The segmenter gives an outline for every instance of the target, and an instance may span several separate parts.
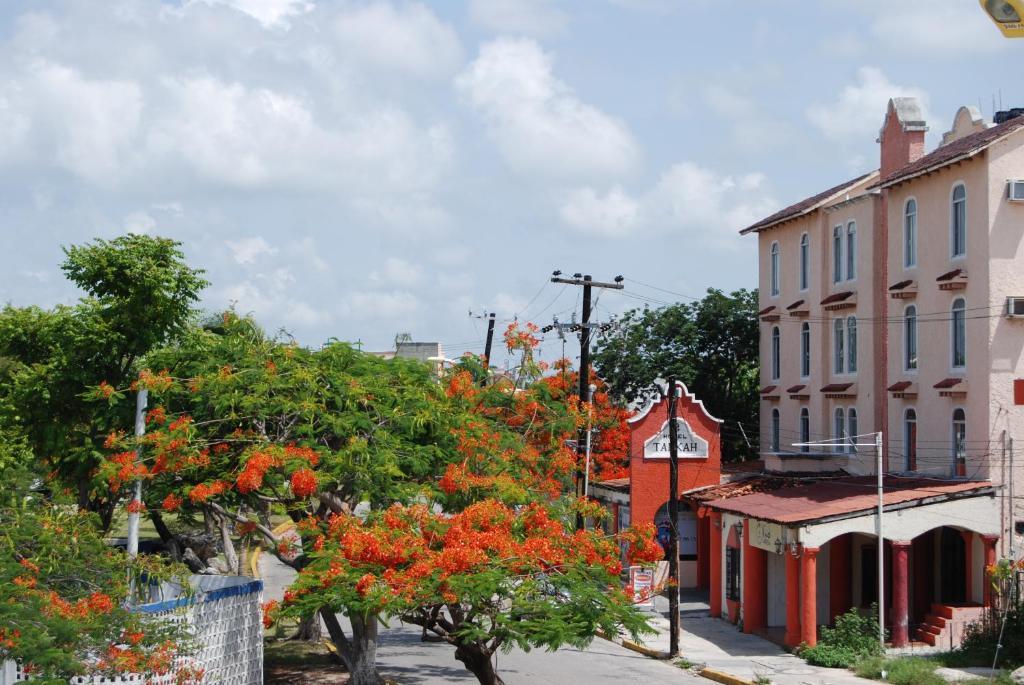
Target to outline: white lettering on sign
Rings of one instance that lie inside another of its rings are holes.
[[[708,458],[708,442],[694,433],[688,423],[683,418],[676,418],[677,436],[678,457],[682,459],[691,458]],[[668,459],[670,455],[670,449],[669,422],[666,420],[659,433],[647,440],[644,445],[644,458],[661,458]]]
[[[784,547],[784,533],[783,528],[780,524],[767,522],[754,519],[749,519],[750,542],[752,546],[777,554],[781,553]]]

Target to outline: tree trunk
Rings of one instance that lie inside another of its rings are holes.
[[[226,516],[218,516],[222,546],[226,563],[230,573],[239,574],[239,559],[234,546],[231,536],[230,523]]]
[[[477,643],[457,644],[455,658],[465,664],[466,668],[475,675],[481,685],[504,685],[504,682],[497,673],[491,658],[492,654]]]
[[[296,632],[291,639],[315,642],[319,642],[322,638],[322,632],[319,614],[314,614],[310,616],[306,616],[301,619]]]
[[[376,669],[375,660],[377,644],[377,617],[373,615],[366,617],[352,616],[351,620],[353,635],[351,642],[345,635],[336,615],[328,609],[324,608],[320,612],[332,640],[350,675],[350,685],[383,685],[384,681]]]

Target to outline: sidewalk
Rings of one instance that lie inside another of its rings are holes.
[[[723,620],[710,617],[707,604],[693,597],[683,597],[680,602],[681,618],[680,650],[682,658],[696,665],[703,664],[713,670],[723,672],[753,683],[759,676],[768,678],[777,685],[864,685],[875,682],[857,677],[849,671],[812,666],[765,639],[740,632],[737,627]],[[666,653],[669,646],[668,600],[662,597],[656,597],[656,609],[652,614],[651,625],[658,630],[658,634],[645,638],[643,645]]]

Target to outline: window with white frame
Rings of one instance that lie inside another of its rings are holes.
[[[966,467],[966,422],[965,411],[961,408],[956,408],[953,413],[952,418],[952,450],[953,462],[952,475],[965,475]]]
[[[810,252],[809,239],[809,235],[805,232],[801,237],[800,243],[799,262],[799,287],[801,291],[808,289],[809,285]]]
[[[833,350],[834,354],[833,365],[833,372],[837,374],[842,374],[845,370],[844,333],[844,320],[840,318],[834,319],[833,334]]]
[[[916,471],[917,444],[917,420],[915,408],[907,408],[904,413],[904,471]]]
[[[836,407],[834,411],[833,440],[834,446],[833,451],[841,452],[845,451],[846,429],[845,410],[841,407]]]
[[[904,264],[905,268],[911,268],[916,266],[917,262],[917,204],[915,199],[912,198],[907,200],[905,207],[904,218]]]
[[[801,445],[800,452],[808,452],[809,450],[810,431],[809,411],[807,407],[803,407],[800,412],[799,423],[799,432]]]
[[[838,283],[843,280],[843,229],[842,225],[835,225],[833,232],[833,282]]]
[[[772,409],[771,420],[771,451],[776,452],[780,451],[780,413],[778,409]]]
[[[951,313],[951,337],[952,367],[958,369],[964,368],[966,364],[966,301],[962,298],[957,298],[953,303]]]
[[[771,380],[778,380],[781,375],[780,371],[781,361],[781,335],[779,327],[776,326],[771,329]]]
[[[857,320],[855,316],[849,316],[846,321],[847,331],[847,352],[846,357],[847,367],[846,369],[848,373],[855,373],[857,370]]]
[[[904,370],[911,371],[917,369],[918,359],[918,341],[917,318],[917,310],[915,305],[910,305],[905,309],[904,324]]]
[[[857,230],[856,223],[852,221],[848,224],[846,231],[846,279],[851,280],[856,278],[857,241]]]
[[[964,184],[959,184],[954,187],[952,195],[951,218],[951,257],[963,257],[966,253],[966,235],[967,225],[966,190]]]
[[[773,241],[770,251],[770,291],[772,296],[778,296],[780,291],[780,282],[779,265],[780,261],[779,244]]]
[[[858,430],[858,420],[856,408],[850,407],[847,412],[847,451],[852,453],[856,451],[856,445]]]
[[[801,377],[806,378],[810,376],[811,364],[811,351],[810,326],[808,322],[803,322],[801,326],[800,351],[801,359]]]

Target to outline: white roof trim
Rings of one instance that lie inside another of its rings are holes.
[[[668,388],[668,384],[666,380],[665,382],[656,382],[655,385],[659,388],[660,392],[659,397],[648,396],[645,404],[631,417],[626,421],[631,424],[640,421],[648,415],[652,409],[663,401],[667,401]],[[686,397],[700,409],[707,418],[720,424],[725,422],[711,415],[706,408],[702,400],[697,399],[695,395],[689,391],[686,385],[682,381],[676,380],[676,386],[680,389],[679,398]]]

